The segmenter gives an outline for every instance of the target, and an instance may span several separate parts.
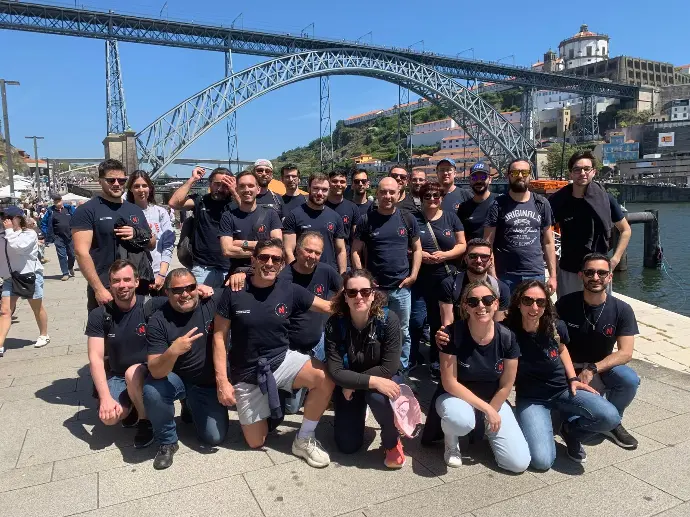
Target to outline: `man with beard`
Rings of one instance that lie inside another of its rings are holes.
[[[494,321],[502,321],[510,302],[510,290],[506,284],[488,273],[492,263],[492,249],[490,243],[483,239],[474,238],[467,243],[466,252],[463,259],[466,266],[466,271],[459,271],[457,275],[445,278],[442,282],[439,297],[439,302],[442,326],[448,326],[454,322],[453,307],[459,303],[463,289],[470,283],[480,281],[488,282],[499,294],[499,307],[494,316]]]
[[[442,185],[444,192],[441,208],[443,211],[457,213],[459,207],[461,203],[472,197],[473,193],[469,189],[460,188],[455,185],[456,169],[456,164],[454,160],[450,158],[445,158],[438,162],[436,169],[438,182]]]
[[[584,290],[571,293],[558,299],[556,306],[559,316],[567,325],[570,342],[566,344],[580,381],[591,386],[607,396],[608,401],[616,407],[621,417],[635,396],[640,382],[638,375],[626,364],[631,360],[634,349],[634,336],[639,333],[634,312],[630,305],[606,292],[612,276],[611,259],[604,254],[592,253],[585,256],[579,274]],[[634,450],[639,442],[621,425],[604,434],[621,447]]]
[[[420,190],[426,181],[426,174],[423,170],[415,169],[412,173],[410,181],[410,189],[409,193],[404,192],[408,181],[406,179],[402,185],[399,180],[399,184],[401,188],[399,202],[395,205],[401,209],[409,212],[419,219],[420,219],[422,210],[422,203],[420,195]]]
[[[307,231],[318,231],[324,238],[324,251],[320,260],[337,269],[340,274],[344,273],[347,267],[347,261],[345,241],[346,235],[341,217],[333,210],[325,205],[329,189],[329,182],[328,177],[322,174],[316,174],[309,177],[308,187],[309,193],[307,202],[293,210],[285,219],[283,223],[283,238],[287,263],[292,263],[295,259],[294,254],[297,240],[301,234]]]
[[[142,209],[135,204],[123,200],[124,188],[127,178],[123,164],[116,160],[109,159],[100,163],[98,168],[101,193],[78,207],[71,221],[71,231],[74,242],[75,254],[81,272],[88,282],[87,293],[87,310],[90,311],[113,300],[112,294],[108,289],[109,284],[108,269],[117,257],[118,240],[132,240],[135,235],[134,227],[150,236],[149,249],[154,249],[157,240],[151,232]],[[124,220],[127,225],[115,227],[117,223]]]
[[[146,412],[152,424],[155,439],[159,447],[153,465],[156,470],[166,469],[172,465],[174,455],[179,448],[175,419],[174,400],[184,400],[200,440],[208,445],[217,445],[224,440],[229,424],[227,408],[220,404],[217,399],[212,351],[213,319],[220,294],[200,300],[202,292],[206,297],[214,292],[207,286],[198,286],[194,276],[185,268],[178,268],[168,273],[164,286],[168,301],[149,319],[146,335],[148,341],[147,356],[150,375],[144,386],[143,399]],[[183,422],[186,417],[183,411]]]
[[[303,204],[306,200],[305,196],[298,192],[300,172],[297,166],[291,164],[287,164],[281,168],[281,182],[285,185],[286,193],[281,197],[283,202],[283,215],[286,216],[295,208]]]
[[[71,205],[64,205],[61,195],[57,193],[52,195],[54,205],[47,208],[45,215],[41,218],[40,227],[46,238],[46,242],[50,243],[54,242],[62,274],[61,281],[67,281],[70,277],[74,277],[74,264],[75,260],[74,251],[74,245],[70,229],[70,225],[71,219],[75,212],[75,207]]]
[[[209,193],[204,195],[196,194],[188,196],[190,190],[196,182],[204,176],[206,170],[201,167],[195,167],[189,180],[174,192],[169,201],[169,207],[178,210],[193,210],[195,219],[193,242],[193,266],[191,270],[198,284],[203,284],[216,288],[221,287],[231,262],[228,257],[223,255],[219,240],[220,222],[224,212],[230,208],[236,193],[236,181],[227,168],[217,168],[212,171],[209,180]]]
[[[143,385],[148,372],[146,365],[147,354],[146,321],[147,311],[151,313],[162,304],[159,297],[150,300],[145,308],[144,297],[134,294],[139,282],[135,266],[129,261],[118,259],[108,268],[109,283],[113,301],[89,313],[85,334],[88,338],[87,344],[90,370],[99,401],[98,417],[106,425],[114,425],[120,421],[124,427],[132,427],[138,424],[134,442],[135,449],[146,447],[153,442],[153,431],[143,404]],[[108,349],[108,363],[105,362],[105,349]]]
[[[272,162],[266,159],[259,159],[255,161],[253,169],[257,176],[259,183],[260,190],[255,202],[260,205],[265,205],[274,209],[281,220],[288,214],[284,212],[284,207],[282,198],[268,188],[270,183],[273,178],[273,167]]]
[[[256,198],[259,190],[257,175],[251,171],[244,171],[237,176],[237,189],[240,202],[239,207],[227,210],[222,215],[219,232],[221,248],[224,256],[230,257],[230,271],[234,271],[238,268],[245,268],[249,267],[253,250],[258,241],[270,238],[282,238],[281,222],[276,211],[264,205],[257,205]]]
[[[350,253],[352,240],[360,217],[359,209],[351,200],[344,199],[343,195],[347,187],[347,176],[345,172],[341,170],[336,170],[329,173],[329,190],[325,205],[333,210],[341,217],[345,236],[346,258],[348,268],[350,264]]]
[[[282,417],[278,389],[290,391],[305,388],[310,390],[305,400],[303,421],[292,445],[292,453],[304,459],[310,466],[318,468],[326,467],[330,462],[329,455],[315,438],[315,429],[331,398],[334,384],[327,374],[323,363],[307,355],[289,349],[289,333],[290,321],[296,314],[310,310],[326,314],[330,312],[330,303],[294,283],[276,280],[283,262],[284,250],[280,240],[273,239],[260,242],[254,250],[252,264],[254,273],[240,292],[225,289],[217,310],[214,322],[213,351],[219,402],[226,406],[236,405],[239,420],[246,443],[252,448],[263,447],[269,431],[268,418],[278,419]],[[230,358],[232,385],[228,378],[226,352],[229,337],[231,341]]]
[[[545,261],[549,274],[547,287],[553,294],[557,288],[555,246],[552,226],[552,212],[548,201],[541,195],[530,192],[528,188],[533,164],[525,159],[515,159],[507,167],[510,192],[496,197],[489,210],[485,224],[484,237],[494,248],[497,277],[507,284],[512,292],[518,284],[525,280],[545,280],[544,267]]]
[[[352,186],[351,186],[353,194],[352,200],[358,208],[360,215],[366,213],[373,202],[369,201],[367,195],[367,191],[370,185],[368,177],[368,171],[365,169],[356,169],[352,174]]]
[[[470,185],[471,189],[474,193],[473,197],[461,203],[457,213],[465,229],[466,238],[470,239],[483,238],[484,232],[484,224],[490,207],[496,196],[488,190],[492,180],[488,166],[482,162],[478,162],[471,167],[470,174]]]

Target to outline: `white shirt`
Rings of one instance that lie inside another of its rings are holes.
[[[3,232],[0,232],[0,275],[4,280],[11,277],[7,262],[7,257],[9,257],[11,269],[22,274],[34,272],[43,272],[43,267],[38,258],[38,237],[35,231],[28,229],[20,231],[16,231],[12,229],[7,229]],[[7,246],[7,256],[5,253],[5,246]]]

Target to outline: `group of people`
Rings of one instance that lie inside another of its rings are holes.
[[[102,422],[137,427],[134,446],[158,445],[154,468],[169,468],[178,446],[175,400],[181,401],[181,422],[193,424],[200,440],[211,445],[222,443],[229,425],[228,408],[235,407],[246,443],[252,448],[262,447],[285,413],[304,412],[291,452],[316,468],[330,464],[329,454],[315,437],[318,422],[331,401],[335,412],[335,442],[340,451],[353,454],[362,446],[367,406],[380,426],[386,467],[402,468],[405,457],[392,402],[401,396],[400,384],[414,385],[411,370],[427,361],[439,385],[421,438],[424,444],[444,437],[446,465],[457,468],[462,462],[458,438],[473,433],[487,436],[500,467],[518,473],[529,467],[548,470],[556,457],[553,428],[564,438],[569,458],[582,463],[587,458],[581,444],[601,432],[625,448],[636,448],[636,440],[621,425],[622,414],[633,398],[640,380],[629,366],[637,327],[631,307],[610,294],[612,271],[629,241],[630,230],[616,202],[595,181],[594,157],[581,152],[570,159],[571,184],[552,196],[553,202],[528,190],[533,165],[528,160],[515,160],[508,165],[509,193],[497,196],[490,193],[491,173],[483,162],[472,166],[469,191],[455,185],[455,163],[448,158],[437,165],[437,181],[427,181],[424,171],[397,166],[378,184],[374,201],[368,201],[369,178],[366,170],[311,175],[305,196],[298,191],[299,169],[289,164],[279,172],[287,192],[280,196],[269,189],[274,167],[265,159],[235,177],[222,167],[210,172],[208,194],[189,196],[189,191],[207,172],[198,166],[188,181],[171,196],[169,207],[192,211],[191,268],[169,269],[174,239],[166,209],[155,204],[152,185],[146,173],[137,170],[128,177],[121,163],[109,159],[99,166],[100,193],[71,214],[70,231],[79,268],[88,282],[88,356]],[[551,225],[560,223],[563,254],[557,265]],[[621,235],[612,258],[608,257],[612,227],[617,226]],[[422,344],[425,322],[431,328],[428,359]],[[515,386],[515,409],[505,401]],[[352,197],[344,199],[350,179]]]

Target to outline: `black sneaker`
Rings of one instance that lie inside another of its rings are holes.
[[[566,444],[568,457],[573,461],[581,464],[586,462],[587,455],[581,443],[573,437],[567,429],[567,423],[564,423],[561,428],[561,435]]]
[[[429,367],[430,371],[430,375],[431,379],[436,380],[440,380],[441,376],[440,371],[440,366],[439,362],[432,362]]]
[[[138,423],[137,430],[134,439],[134,447],[138,449],[148,447],[152,443],[154,439],[154,435],[152,425],[150,421],[145,419],[140,419]]]
[[[166,469],[171,466],[173,462],[173,458],[174,454],[178,451],[179,447],[178,442],[171,444],[160,445],[157,453],[154,460],[153,465],[154,469],[159,470]]]
[[[419,391],[419,387],[418,386],[417,381],[413,380],[409,375],[409,370],[404,370],[401,375],[403,380],[402,384],[403,383],[410,387],[411,391],[412,389],[413,394],[418,395]]]
[[[138,421],[138,413],[136,407],[132,406],[132,408],[128,416],[121,421],[122,428],[130,428],[135,427]]]
[[[191,411],[188,406],[185,399],[184,399],[180,401],[181,403],[181,415],[180,417],[182,422],[189,424],[193,423],[193,419]]]
[[[623,448],[633,450],[637,448],[638,444],[637,439],[630,434],[620,423],[617,427],[610,431],[601,433],[611,439],[615,443],[619,446]]]

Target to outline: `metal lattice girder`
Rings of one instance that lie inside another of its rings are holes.
[[[591,141],[599,138],[599,131],[598,118],[596,106],[596,97],[592,96],[587,96],[582,99],[580,118],[578,122],[578,126],[577,137],[579,141]]]
[[[412,112],[410,102],[410,90],[399,84],[398,97],[397,121],[398,125],[397,146],[397,163],[411,163],[412,156],[411,147],[412,119]]]
[[[268,56],[279,56],[313,50],[356,48],[393,53],[420,62],[452,77],[510,84],[517,86],[531,86],[539,89],[554,90],[619,98],[636,98],[639,87],[553,73],[537,72],[527,67],[512,66],[478,60],[462,59],[426,51],[370,45],[355,41],[333,40],[295,35],[233,28],[230,48],[234,53]],[[129,15],[49,5],[33,4],[8,0],[0,0],[0,28],[105,39],[114,37],[118,40],[226,52],[228,28],[220,26],[209,26]]]
[[[534,142],[536,133],[535,126],[537,122],[536,103],[536,88],[525,88],[523,91],[523,99],[521,111],[521,116],[520,120],[521,124],[521,130],[524,137],[530,142]]]
[[[240,172],[238,149],[237,124],[237,116],[236,111],[232,111],[232,113],[227,117],[226,124],[228,147],[228,165],[231,170],[234,162],[236,167],[236,172]],[[225,54],[225,76],[230,78],[233,74],[232,51],[228,50]],[[229,111],[235,103],[234,94],[231,98],[227,99],[226,108]]]
[[[333,164],[334,157],[332,137],[332,129],[330,103],[330,83],[328,75],[324,75],[319,78],[320,120],[320,130],[319,134],[320,142],[320,162],[322,170],[327,173],[331,171]]]
[[[117,40],[112,39],[108,39],[105,46],[106,50],[106,104],[107,134],[120,134],[129,128],[126,112],[126,108],[121,73]]]
[[[251,67],[213,84],[179,104],[141,131],[137,136],[140,163],[146,163],[158,173],[175,159],[193,142],[217,123],[248,102],[278,88],[306,79],[328,75],[358,75],[372,77],[403,86],[438,105],[457,123],[461,123],[463,113],[467,114],[465,130],[475,140],[497,169],[501,170],[508,161],[516,157],[532,158],[535,150],[531,143],[527,142],[515,127],[505,119],[492,106],[457,82],[433,69],[396,55],[370,50],[336,49],[289,55]],[[230,111],[226,108],[234,96],[234,104]]]

